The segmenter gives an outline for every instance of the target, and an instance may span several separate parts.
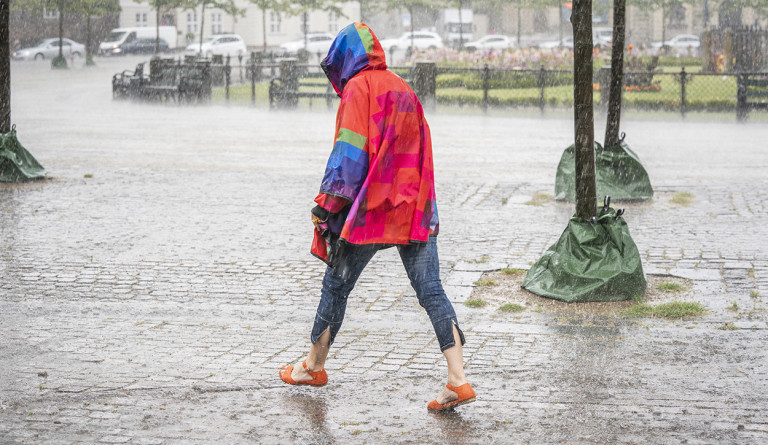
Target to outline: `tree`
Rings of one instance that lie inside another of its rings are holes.
[[[235,0],[159,0],[164,1],[183,2],[175,7],[181,7],[188,10],[193,10],[200,6],[201,10],[200,37],[200,50],[202,50],[205,20],[205,11],[206,7],[217,8],[223,10],[233,17],[244,16],[245,10],[240,8],[235,4]],[[159,1],[157,0],[149,0],[152,1]]]
[[[10,0],[0,0],[0,134],[4,134],[11,131],[10,98],[10,39],[9,32]]]
[[[155,51],[156,55],[159,51],[159,42],[160,38],[159,27],[160,25],[162,12],[168,11],[177,8],[182,7],[187,4],[187,0],[147,0],[148,4],[155,10],[156,16],[156,28]],[[141,4],[145,1],[143,0],[135,0]]]
[[[308,40],[308,16],[311,11],[321,11],[332,12],[345,18],[346,16],[338,5],[338,3],[333,0],[288,0],[287,7],[288,13],[295,16],[301,15],[302,19],[302,31],[304,35],[304,48],[307,48]]]
[[[575,171],[576,193],[576,216],[587,222],[596,216],[596,195],[594,145],[593,88],[593,72],[592,57],[593,53],[592,30],[592,13],[591,0],[574,0],[573,5],[573,12],[571,18],[574,40],[574,102],[575,124]]]
[[[437,5],[436,0],[390,0],[387,4],[387,10],[392,11],[404,9],[408,11],[410,19],[411,43],[410,48],[415,48],[413,32],[414,30],[414,12],[418,9]]]
[[[522,34],[521,27],[522,29],[522,10],[527,9],[540,10],[555,6],[561,7],[561,0],[510,0],[505,3],[511,3],[515,5],[517,12],[517,44],[520,45]]]
[[[106,14],[119,12],[121,9],[118,2],[114,0],[80,0],[80,2],[76,5],[79,13],[86,18],[86,40],[85,44],[86,52],[86,60],[88,64],[92,64],[91,51],[91,19],[100,17]]]
[[[279,0],[250,0],[250,2],[258,7],[262,14],[263,49],[267,50],[267,35],[266,28],[267,30],[266,19],[266,13],[270,10],[278,13],[287,11],[287,5],[283,2]]]
[[[607,123],[604,143],[604,147],[611,147],[618,146],[620,142],[620,138],[619,140],[623,78],[623,69],[626,13],[625,0],[614,0],[613,25],[613,38],[611,54],[611,77],[609,87],[609,100],[607,116]]]
[[[63,39],[64,17],[66,13],[77,12],[80,8],[80,0],[48,0],[47,3],[49,6],[53,6],[58,13],[59,33],[59,53],[57,57],[52,60],[52,67],[57,68],[67,68],[67,63],[63,53]]]

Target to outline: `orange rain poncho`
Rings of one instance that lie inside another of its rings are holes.
[[[330,213],[327,224],[328,232],[338,235],[339,241],[354,244],[381,244],[386,245],[424,243],[430,234],[437,234],[438,228],[430,131],[420,102],[413,91],[403,79],[388,70],[383,49],[371,29],[363,23],[354,23],[341,31],[334,41],[322,65],[331,83],[341,98],[336,118],[335,141],[315,203]],[[322,259],[328,261],[328,247],[320,232],[316,231],[312,252]]]

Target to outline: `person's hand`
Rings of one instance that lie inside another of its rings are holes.
[[[318,217],[311,213],[311,220],[315,228],[318,232],[322,232],[323,231],[320,226],[320,223],[324,222],[322,221],[318,218]]]

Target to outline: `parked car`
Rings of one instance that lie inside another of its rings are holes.
[[[233,34],[220,34],[209,37],[200,44],[199,42],[191,44],[186,47],[185,54],[190,55],[202,55],[206,57],[210,57],[214,55],[231,56],[245,55],[247,52],[247,48],[243,40],[239,35]]]
[[[687,34],[680,34],[666,41],[660,42],[652,42],[651,47],[657,51],[667,48],[673,50],[678,54],[692,53],[694,54],[698,53],[700,46],[700,41],[699,36]]]
[[[515,48],[514,39],[504,35],[487,35],[479,39],[471,42],[469,42],[464,44],[464,48],[469,49],[476,50],[499,49]]]
[[[612,37],[613,29],[609,27],[595,27],[592,29],[593,39],[593,47],[608,47],[612,45]]]
[[[391,53],[400,50],[404,50],[412,46],[411,34],[413,34],[413,47],[418,50],[442,48],[444,46],[442,40],[439,35],[433,32],[423,31],[407,32],[400,37],[381,40],[380,43],[384,50]]]
[[[326,55],[328,52],[334,39],[334,36],[328,33],[308,33],[306,37],[306,50],[312,54],[320,53]],[[287,54],[295,54],[300,50],[305,49],[305,41],[302,37],[302,39],[281,44],[280,47],[281,51]]]
[[[574,46],[573,37],[566,37],[561,40],[550,41],[539,43],[538,47],[542,49],[565,48],[569,48],[573,49]]]
[[[155,48],[156,38],[141,38],[121,45],[108,52],[109,55],[145,54],[155,54]],[[158,48],[159,52],[166,52],[170,49],[168,44],[165,40],[161,39],[159,41]]]
[[[12,52],[12,59],[17,60],[42,60],[56,58],[59,54],[59,38],[48,38],[39,42],[36,46],[22,49]],[[73,56],[82,57],[85,53],[85,46],[67,38],[62,38],[62,54],[66,57]]]

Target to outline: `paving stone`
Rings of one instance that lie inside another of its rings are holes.
[[[671,275],[692,280],[691,300],[705,304],[710,314],[696,320],[615,320],[607,326],[593,318],[565,320],[551,313],[527,311],[512,323],[491,309],[468,310],[463,306],[483,272],[507,267],[527,270],[559,237],[573,212],[573,204],[550,202],[538,207],[526,204],[537,193],[552,193],[554,167],[573,137],[571,119],[429,114],[435,148],[441,278],[467,337],[464,353],[467,373],[479,400],[446,416],[430,415],[423,406],[444,387],[445,363],[424,310],[419,305],[394,248],[376,254],[349,297],[347,316],[328,357],[329,384],[322,388],[288,387],[276,378],[281,365],[301,363],[305,356],[325,265],[308,255],[311,231],[306,217],[326,160],[334,113],[301,110],[286,114],[239,107],[164,107],[112,101],[109,79],[139,58],[102,59],[94,69],[56,73],[38,64],[13,64],[14,115],[22,141],[48,169],[51,180],[0,186],[0,443],[590,443],[767,443],[768,431],[763,414],[768,407],[768,322],[764,304],[768,293],[768,182],[760,166],[768,165],[768,153],[754,141],[765,140],[760,124],[622,120],[656,187],[656,197],[647,203],[627,203],[625,217],[649,275]],[[686,208],[669,203],[678,191],[691,192],[696,200]],[[387,400],[386,410],[371,402]]]

